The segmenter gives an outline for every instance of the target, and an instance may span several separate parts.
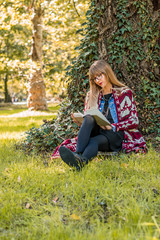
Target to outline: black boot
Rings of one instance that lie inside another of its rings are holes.
[[[62,146],[59,148],[59,152],[62,159],[65,163],[71,167],[75,167],[78,170],[82,169],[82,167],[88,163],[87,159],[83,157],[78,154],[73,152],[69,149],[64,146]]]

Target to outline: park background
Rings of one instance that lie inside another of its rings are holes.
[[[8,0],[1,1],[0,30],[0,134],[1,138],[0,149],[0,182],[1,186],[0,197],[1,210],[0,215],[0,239],[7,239],[132,239],[159,239],[160,233],[160,214],[159,210],[160,196],[159,136],[160,128],[159,97],[160,93],[159,68],[159,1],[141,0],[129,1],[125,0],[67,1],[36,0],[28,1],[23,0],[15,1]],[[138,110],[140,122],[139,128],[147,141],[148,151],[146,155],[140,154],[122,155],[109,159],[97,158],[80,173],[72,172],[59,159],[55,160],[50,158],[55,147],[68,137],[75,137],[78,131],[77,127],[70,118],[71,111],[83,110],[84,98],[89,86],[88,75],[88,69],[92,62],[100,58],[104,59],[111,64],[118,78],[133,90]]]

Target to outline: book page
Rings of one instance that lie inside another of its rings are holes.
[[[86,111],[85,115],[89,114],[93,116],[94,116],[94,117],[96,121],[99,126],[104,126],[108,125],[111,126],[110,122],[109,122],[103,114],[97,109],[90,109]]]
[[[85,116],[80,112],[75,112],[77,113],[73,113],[74,118],[80,123],[82,123],[84,119],[83,117]]]
[[[106,118],[98,109],[92,108],[93,109],[86,110],[85,115],[83,115],[83,114],[79,112],[75,113],[73,113],[73,115],[76,119],[78,122],[82,123],[84,119],[84,116],[88,115],[88,114],[93,116],[94,117],[96,121],[99,126],[105,126],[107,125],[112,126],[108,120]]]

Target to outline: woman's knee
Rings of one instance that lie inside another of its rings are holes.
[[[90,138],[88,145],[92,146],[93,149],[98,149],[98,144],[95,138]]]
[[[88,116],[87,114],[84,118],[85,123],[90,124],[95,124],[95,120],[93,116],[88,114]]]

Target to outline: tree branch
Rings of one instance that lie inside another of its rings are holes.
[[[35,7],[34,6],[34,1],[36,0],[32,0],[31,3],[31,8]]]
[[[80,14],[79,14],[75,4],[74,0],[73,1],[73,5],[78,16],[80,17]]]

